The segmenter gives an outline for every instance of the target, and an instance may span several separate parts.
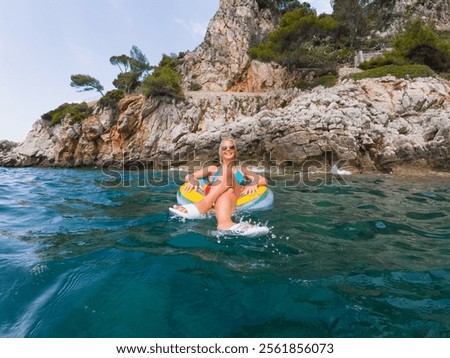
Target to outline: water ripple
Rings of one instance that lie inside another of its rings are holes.
[[[275,208],[267,212],[238,214],[235,218],[267,224],[271,229],[268,235],[257,238],[218,238],[208,234],[216,225],[215,219],[185,222],[170,219],[166,209],[173,204],[177,184],[159,185],[167,174],[158,172],[151,176],[154,186],[139,186],[143,173],[129,173],[124,187],[104,187],[102,173],[94,170],[14,169],[0,168],[0,313],[2,319],[0,335],[7,337],[260,337],[269,336],[300,337],[445,337],[450,335],[450,227],[448,221],[450,185],[443,177],[411,180],[384,176],[353,176],[345,183],[324,181],[318,187],[300,182],[287,187],[279,177],[275,188]]]

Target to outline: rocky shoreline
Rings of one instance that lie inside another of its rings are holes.
[[[424,171],[450,171],[450,81],[438,78],[398,79],[392,76],[375,79],[354,80],[341,77],[337,85],[330,88],[318,87],[304,92],[293,87],[295,80],[285,69],[274,63],[263,63],[249,59],[247,52],[252,38],[266,34],[274,28],[274,22],[267,11],[259,11],[255,0],[221,0],[220,8],[210,23],[203,43],[195,50],[186,54],[180,68],[186,100],[182,101],[164,97],[147,99],[141,94],[128,95],[119,102],[117,111],[96,106],[93,115],[82,122],[74,122],[67,116],[61,123],[53,125],[42,119],[37,120],[24,142],[18,144],[7,141],[0,142],[0,166],[11,167],[35,166],[52,167],[102,167],[112,165],[123,166],[144,165],[160,167],[176,167],[192,163],[205,163],[216,157],[221,138],[231,136],[239,142],[239,159],[251,161],[256,165],[287,167],[303,171],[319,166],[329,170],[333,165],[349,167],[352,172],[394,172],[404,168],[419,168]],[[198,92],[189,92],[188,88],[194,82],[203,88]]]
[[[418,166],[431,170],[450,171],[450,118],[449,113],[450,89],[448,81],[436,78],[405,80],[392,77],[356,81],[348,79],[331,88],[318,87],[310,91],[290,90],[259,93],[191,92],[183,103],[165,99],[146,99],[140,95],[127,96],[119,104],[119,115],[117,119],[112,111],[96,108],[93,116],[80,123],[76,123],[67,118],[60,124],[52,126],[42,119],[37,121],[25,141],[19,144],[0,145],[0,165],[5,166],[37,166],[68,167],[118,165],[132,165],[137,162],[151,162],[155,165],[179,166],[194,161],[205,162],[215,158],[221,137],[232,136],[238,140],[240,160],[258,160],[258,164],[273,164],[307,170],[310,165],[344,165],[356,172],[376,171],[389,172],[400,166]]]

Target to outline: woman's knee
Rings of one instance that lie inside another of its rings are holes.
[[[231,188],[227,190],[221,195],[219,197],[216,201],[216,206],[219,205],[219,206],[226,203],[235,203],[237,199],[234,190]]]
[[[217,200],[222,199],[222,201],[233,201],[233,203],[236,199],[235,190],[232,188],[228,188]]]

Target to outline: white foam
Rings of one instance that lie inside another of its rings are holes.
[[[235,229],[229,230],[218,230],[210,231],[210,234],[217,237],[258,237],[266,235],[270,233],[270,228],[264,225],[259,223],[255,224],[251,223],[251,221],[242,221],[236,225],[240,225]]]
[[[250,167],[249,169],[254,172],[257,173],[263,173],[265,172],[265,168],[263,167]]]
[[[338,175],[351,175],[352,173],[352,172],[344,170],[340,170],[337,166],[338,165],[333,165],[333,166],[330,171],[331,174]]]

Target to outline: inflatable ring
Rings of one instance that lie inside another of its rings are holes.
[[[267,186],[259,186],[256,194],[247,194],[239,197],[236,203],[236,211],[259,210],[266,210],[272,208],[274,196],[272,191]],[[186,184],[181,185],[177,193],[177,199],[178,205],[184,205],[198,202],[205,197],[205,190],[208,184],[207,180],[199,179],[200,185],[196,190],[192,190],[189,192],[184,191]]]

